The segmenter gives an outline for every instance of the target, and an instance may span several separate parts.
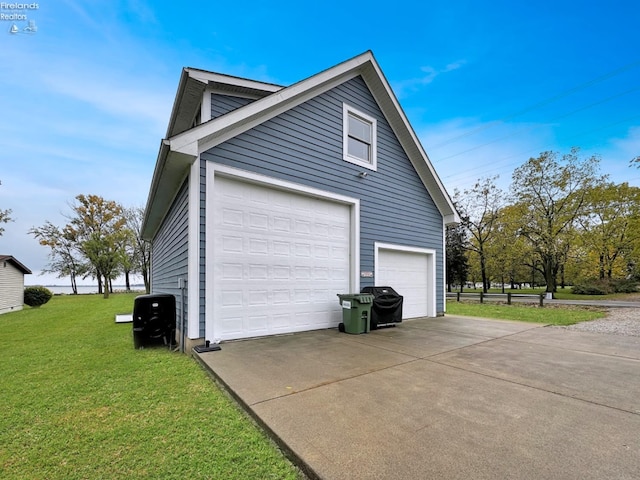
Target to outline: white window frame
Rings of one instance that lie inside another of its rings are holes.
[[[377,123],[376,119],[344,103],[343,104],[343,160],[374,171],[377,171]],[[356,117],[360,120],[370,124],[371,128],[370,162],[354,156],[348,154],[349,127],[349,116],[351,115]]]

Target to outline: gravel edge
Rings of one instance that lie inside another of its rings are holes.
[[[640,337],[640,308],[607,308],[607,317],[600,319],[584,322],[569,326],[559,327],[569,330],[598,333]]]

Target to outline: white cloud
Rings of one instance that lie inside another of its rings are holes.
[[[87,6],[81,6],[78,2],[70,0],[62,0],[75,14],[74,21],[81,20],[89,29],[95,33],[103,32],[105,24],[96,19],[104,19],[108,12],[105,9],[111,2],[107,4],[101,4],[100,6],[102,10],[100,15],[92,15],[87,10]]]
[[[153,13],[142,0],[89,4],[68,0],[64,4],[65,16],[52,13],[41,21],[39,35],[28,38],[7,37],[7,42],[0,51],[0,84],[3,90],[3,115],[0,121],[0,179],[0,208],[10,208],[15,221],[5,226],[5,232],[0,238],[0,253],[13,255],[33,270],[41,270],[47,262],[48,251],[27,233],[30,228],[40,226],[49,221],[62,226],[67,220],[63,217],[70,212],[68,205],[78,193],[93,193],[132,207],[145,204],[160,140],[165,132],[180,72],[173,64],[184,52],[169,48],[161,51],[133,36],[126,28],[132,18],[139,28],[153,29]],[[62,22],[66,28],[55,31]]]
[[[585,154],[596,154],[600,156],[601,160],[601,169],[602,173],[609,175],[611,181],[618,183],[629,182],[631,185],[640,186],[640,170],[633,166],[629,166],[629,161],[640,154],[640,126],[631,126],[626,131],[625,135],[606,139],[601,143],[590,148]]]
[[[75,72],[71,75],[67,72],[49,72],[41,76],[43,84],[53,92],[84,102],[91,106],[120,118],[152,121],[159,128],[165,126],[171,107],[172,93],[163,89],[149,88],[148,84],[132,75],[125,80],[110,78],[106,75],[95,72]]]
[[[127,0],[127,11],[134,13],[137,18],[141,23],[148,24],[157,24],[158,22],[156,16],[154,12],[145,2],[137,0]]]
[[[627,131],[627,136],[620,138],[615,138],[611,140],[611,144],[618,152],[624,158],[630,159],[640,155],[640,126],[632,126]]]
[[[407,95],[412,92],[416,91],[420,88],[431,83],[439,76],[456,70],[462,67],[467,62],[464,60],[459,60],[448,64],[443,68],[437,69],[431,66],[426,66],[420,67],[420,71],[424,74],[420,76],[395,82],[392,82],[394,91],[399,98]]]
[[[548,146],[553,143],[553,133],[548,125],[522,123],[484,122],[470,118],[458,118],[422,127],[418,134],[429,157],[445,186],[451,194],[455,188],[462,190],[471,186],[477,180],[482,177],[500,175],[499,183],[502,188],[506,189],[510,183],[513,170],[533,156],[537,156],[542,151],[552,149]]]
[[[498,185],[506,191],[509,187],[513,171],[532,157],[537,157],[541,152],[550,150],[566,154],[573,145],[559,144],[556,139],[553,125],[528,123],[482,122],[472,118],[458,118],[431,125],[423,126],[417,132],[426,151],[440,178],[451,195],[456,187],[460,190],[468,188],[480,178],[499,175]],[[628,128],[626,135],[604,139],[596,145],[581,149],[580,154],[582,158],[594,155],[601,157],[600,172],[609,175],[610,180],[617,183],[628,182],[632,185],[640,186],[640,170],[629,166],[629,160],[640,153],[640,125]]]

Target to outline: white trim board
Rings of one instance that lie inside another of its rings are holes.
[[[443,268],[442,272],[443,280],[442,290],[443,306],[442,313],[446,313],[447,305],[447,272],[446,267],[447,263],[446,248],[446,222],[443,216],[442,227],[442,244],[444,247],[442,251],[443,260],[442,261]],[[437,304],[436,309],[437,311]]]
[[[199,327],[200,320],[199,317],[200,303],[199,299],[200,289],[199,275],[200,259],[200,167],[201,161],[199,156],[191,166],[189,178],[188,221],[188,254],[187,295],[187,336],[191,339],[200,338]]]

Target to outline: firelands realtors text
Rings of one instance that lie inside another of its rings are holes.
[[[39,3],[31,3],[27,4],[19,3],[12,3],[0,2],[0,10],[8,10],[12,13],[6,13],[0,12],[0,20],[7,20],[14,21],[27,20],[27,15],[24,13],[19,13],[15,11],[35,10],[39,9]]]

